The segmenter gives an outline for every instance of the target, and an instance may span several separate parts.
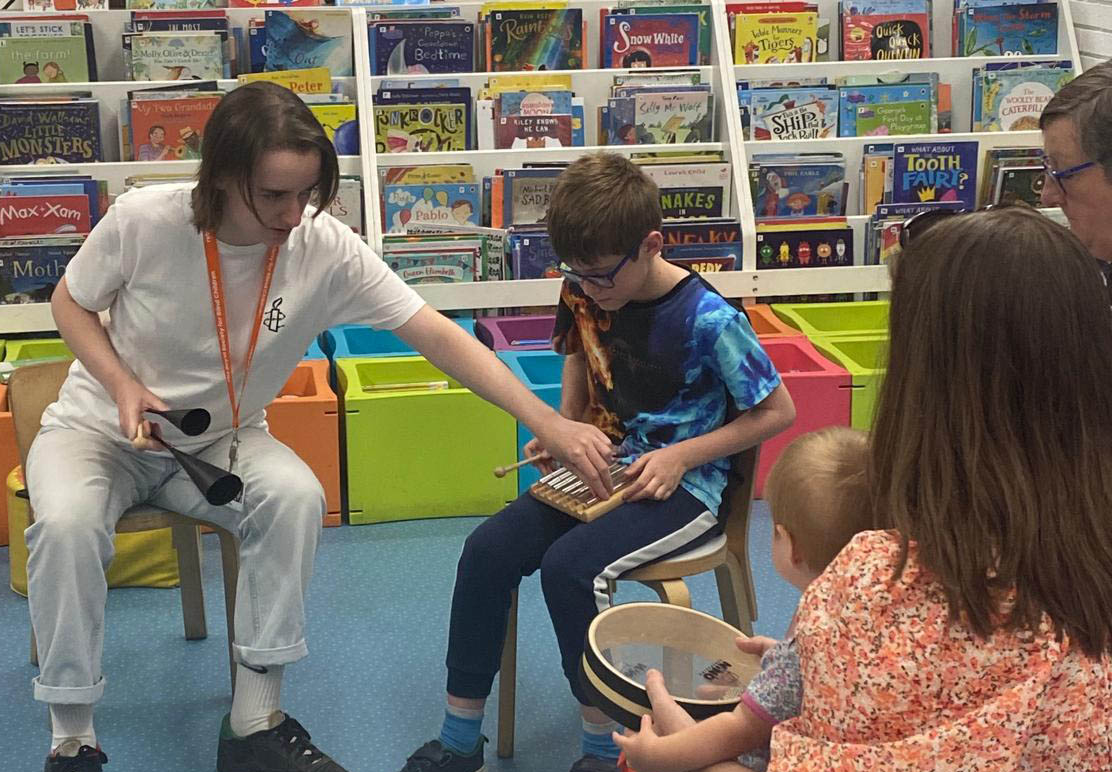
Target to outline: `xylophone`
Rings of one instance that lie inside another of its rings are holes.
[[[535,498],[584,522],[589,522],[605,514],[620,505],[624,499],[624,489],[632,482],[626,478],[627,465],[615,463],[609,467],[609,471],[613,493],[609,499],[599,500],[574,472],[562,467],[543,477],[529,488],[529,493]]]

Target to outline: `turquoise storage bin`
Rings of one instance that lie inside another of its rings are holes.
[[[560,406],[562,371],[565,357],[550,351],[498,351],[498,355],[520,381],[545,403],[558,410]],[[518,471],[518,493],[524,492],[540,477],[539,472],[531,465],[521,467]],[[526,443],[533,438],[533,434],[524,426],[519,423],[517,427],[517,461],[525,458],[523,450]]]
[[[391,331],[378,330],[362,325],[343,325],[329,329],[324,334],[324,352],[330,359],[361,358],[387,356],[396,357],[417,355],[418,353]],[[475,321],[471,319],[454,318],[450,320],[457,324],[472,336],[475,337]]]

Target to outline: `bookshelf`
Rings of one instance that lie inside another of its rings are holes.
[[[954,133],[900,137],[900,141],[979,141],[979,166],[987,148],[1040,145],[1040,132],[970,133],[971,71],[993,57],[950,57],[950,21],[954,0],[935,0],[933,52],[940,55],[929,60],[838,62],[837,0],[818,0],[820,16],[831,19],[829,62],[734,66],[724,0],[710,0],[712,39],[709,65],[698,68],[715,93],[717,142],[682,145],[597,146],[597,106],[606,96],[613,76],[630,70],[598,68],[599,11],[614,4],[608,0],[570,0],[569,6],[582,8],[587,25],[586,69],[559,73],[571,75],[574,93],[585,98],[585,147],[506,150],[476,150],[447,153],[403,153],[375,155],[374,146],[373,99],[384,77],[372,76],[366,27],[374,6],[345,8],[351,17],[355,77],[334,78],[359,107],[362,155],[341,157],[341,172],[362,176],[368,241],[375,247],[381,245],[383,230],[379,205],[378,166],[470,162],[479,178],[498,168],[519,166],[523,161],[570,160],[600,148],[625,153],[659,150],[721,150],[732,167],[732,215],[741,220],[744,258],[740,270],[706,276],[727,297],[885,291],[888,287],[887,267],[860,265],[867,218],[856,209],[861,153],[864,143],[878,139],[853,137],[787,142],[746,142],[742,136],[735,83],[740,78],[785,78],[824,75],[830,78],[857,73],[934,71],[952,87]],[[756,152],[843,152],[850,184],[848,219],[855,232],[855,266],[764,270],[756,270],[756,228],[748,180],[748,157]],[[91,91],[101,102],[102,141],[109,161],[72,166],[73,171],[107,179],[111,195],[121,193],[126,176],[195,168],[195,162],[125,162],[119,160],[118,110],[127,90],[170,83],[125,81],[119,36],[130,13],[124,10],[87,11],[93,26],[101,82],[66,84],[65,89]],[[442,311],[555,304],[561,280],[542,279],[417,286],[418,293]],[[48,303],[0,307],[0,334],[53,330]],[[1060,0],[1058,58],[1073,60],[1077,72],[1082,68],[1069,0]],[[492,73],[479,72],[463,74],[398,76],[413,81],[455,78],[476,92]],[[246,28],[250,19],[262,17],[265,8],[226,8],[231,24]],[[0,95],[58,90],[58,85],[0,86]],[[480,0],[457,2],[463,19],[477,20]],[[25,173],[42,167],[6,166],[0,173]],[[235,81],[220,81],[221,88],[233,88]]]

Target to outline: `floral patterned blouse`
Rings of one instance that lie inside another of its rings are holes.
[[[769,772],[911,772],[976,772],[1024,770],[1043,772],[1107,772],[1112,769],[1112,656],[1090,659],[1066,640],[1056,643],[1048,618],[1036,632],[997,632],[984,641],[950,620],[942,587],[919,563],[914,542],[901,580],[890,583],[899,553],[899,538],[892,532],[874,531],[859,534],[804,592],[796,620],[796,639],[801,661],[804,690],[802,714],[773,728]]]

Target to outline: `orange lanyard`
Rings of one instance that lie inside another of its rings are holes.
[[[226,310],[217,240],[212,233],[205,231],[203,237],[208,270],[208,277],[219,346],[231,408],[233,436],[229,454],[230,468],[235,466],[238,448],[239,413],[260,331],[262,320],[276,265],[279,246],[273,246],[267,251],[263,281],[251,330],[251,335],[243,366],[243,378],[238,397],[235,392]]]

